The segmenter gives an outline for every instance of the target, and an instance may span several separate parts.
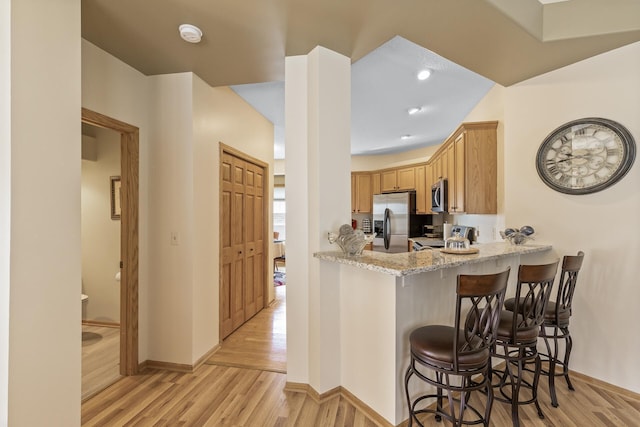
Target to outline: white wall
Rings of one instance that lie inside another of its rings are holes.
[[[559,255],[574,254],[579,250],[585,251],[585,259],[576,290],[571,328],[574,344],[570,367],[576,371],[640,393],[640,370],[636,357],[640,350],[640,341],[629,337],[637,337],[637,328],[633,320],[640,297],[637,279],[640,275],[640,227],[638,220],[640,209],[640,192],[638,188],[640,169],[637,158],[632,169],[624,179],[609,189],[590,195],[572,196],[555,192],[541,182],[535,168],[535,157],[542,140],[558,126],[573,119],[596,116],[615,120],[627,127],[638,143],[640,138],[640,43],[635,43],[510,87],[505,92],[505,222],[514,225],[529,223],[535,228],[538,240],[552,243]]]
[[[80,424],[81,373],[80,286],[81,269],[80,238],[80,98],[81,58],[80,35],[80,0],[23,1],[10,1],[11,63],[11,136],[11,216],[8,411],[8,426],[72,426]],[[7,82],[6,24],[7,1],[1,7],[3,43],[2,84],[5,90]],[[6,200],[3,192],[2,217],[6,227]],[[6,276],[4,276],[2,301],[6,305]],[[6,173],[3,168],[1,181],[6,190]],[[2,137],[3,154],[8,154],[7,145]],[[3,121],[7,118],[6,103],[3,108]]]
[[[82,160],[81,219],[82,263],[82,292],[90,297],[83,305],[84,310],[84,320],[90,320],[114,323],[120,323],[120,283],[115,277],[120,270],[120,220],[111,219],[111,199],[110,176],[120,176],[120,134],[112,130],[95,128],[96,138],[82,136],[83,147],[89,143],[95,150],[96,160]]]
[[[127,123],[139,128],[139,249],[138,257],[139,263],[139,317],[138,321],[139,335],[139,361],[148,360],[148,344],[149,328],[148,315],[149,311],[148,296],[150,291],[149,274],[150,265],[148,240],[149,236],[149,209],[148,205],[149,189],[149,152],[152,144],[149,138],[149,115],[150,85],[149,78],[85,40],[81,40],[82,52],[82,107],[86,108]]]

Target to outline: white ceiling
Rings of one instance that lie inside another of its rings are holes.
[[[355,155],[388,154],[441,143],[450,135],[472,109],[485,95],[493,85],[492,81],[466,69],[424,48],[401,37],[396,36],[352,65],[352,105],[351,152]],[[271,82],[267,83],[231,86],[234,90],[258,111],[274,124],[274,158],[284,159],[284,82]],[[431,76],[426,80],[420,81],[415,77],[421,69],[431,69]],[[408,109],[412,107],[423,109],[418,113],[409,116]]]

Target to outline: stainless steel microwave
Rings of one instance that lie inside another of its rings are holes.
[[[448,202],[448,194],[447,179],[439,179],[436,183],[432,185],[431,192],[431,212],[447,212],[448,208],[447,204]]]

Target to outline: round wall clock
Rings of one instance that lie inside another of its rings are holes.
[[[569,194],[587,194],[600,191],[616,183],[630,170],[635,158],[636,148],[634,139],[628,130],[619,123],[601,118],[585,118],[566,123],[555,130],[544,139],[538,151],[536,161],[537,172],[545,184],[557,191]]]

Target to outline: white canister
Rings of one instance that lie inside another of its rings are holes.
[[[452,229],[453,225],[446,222],[443,225],[443,238],[446,239],[450,237],[451,237]]]

